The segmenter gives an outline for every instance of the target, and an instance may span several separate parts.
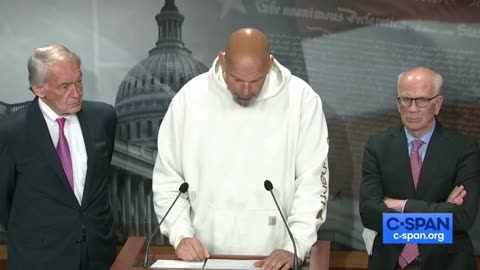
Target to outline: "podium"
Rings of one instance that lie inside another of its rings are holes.
[[[143,268],[143,262],[146,245],[146,237],[129,237],[127,241],[119,253],[110,270],[144,270],[148,269],[167,270],[179,270],[182,268]],[[317,241],[312,248],[309,269],[314,270],[329,270],[330,241]],[[151,263],[159,259],[172,259],[170,260],[178,259],[175,254],[173,247],[169,246],[162,246],[160,247],[156,246],[150,248],[149,261]],[[250,259],[259,260],[264,258],[264,256],[251,256],[221,255],[211,256],[216,259]]]

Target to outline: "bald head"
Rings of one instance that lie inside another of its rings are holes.
[[[443,83],[443,80],[441,75],[430,69],[425,67],[416,67],[401,73],[398,77],[397,84],[397,93],[404,87],[408,87],[410,85],[424,85],[424,87],[432,89],[434,95],[440,94],[439,93]]]
[[[236,102],[243,106],[248,106],[253,102],[262,89],[265,81],[274,61],[270,53],[270,47],[267,36],[259,30],[251,28],[242,28],[232,33],[227,42],[225,52],[219,52],[218,59],[222,69],[222,73],[227,87],[231,92]]]
[[[232,33],[227,42],[225,52],[225,56],[227,63],[235,63],[241,60],[245,59],[249,59],[254,62],[266,64],[270,61],[270,47],[268,39],[266,35],[262,32],[257,29],[251,28],[242,28]]]

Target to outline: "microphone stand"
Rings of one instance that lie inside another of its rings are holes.
[[[277,201],[272,191],[273,187],[273,185],[269,180],[265,180],[264,185],[265,189],[270,192],[271,195],[274,201],[283,221],[286,228],[289,236],[292,242],[294,251],[293,270],[298,270],[298,266],[297,253],[295,241],[293,235],[290,230],[285,218]]]
[[[149,249],[154,236],[156,232],[160,230],[160,227],[171,210],[180,196],[182,194],[188,191],[188,183],[185,182],[180,185],[178,194],[172,203],[163,217],[154,231],[149,238],[147,242],[144,258],[144,262],[143,264],[144,268],[148,268],[148,259]]]

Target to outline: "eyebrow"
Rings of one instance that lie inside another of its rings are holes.
[[[75,83],[79,81],[83,80],[83,75],[81,72],[80,75],[78,79],[74,81],[61,83],[60,86],[61,87],[67,86]]]
[[[246,81],[241,79],[237,77],[231,73],[228,74],[234,78],[234,79],[244,82],[254,82],[258,81],[267,76],[268,73],[259,77],[255,79],[250,81]]]
[[[60,86],[61,87],[67,86],[73,84],[70,82],[64,82],[66,83],[61,83]]]

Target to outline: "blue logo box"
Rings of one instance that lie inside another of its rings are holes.
[[[409,243],[422,244],[451,244],[453,239],[453,222],[451,213],[383,213],[383,243],[388,244],[405,244]]]

